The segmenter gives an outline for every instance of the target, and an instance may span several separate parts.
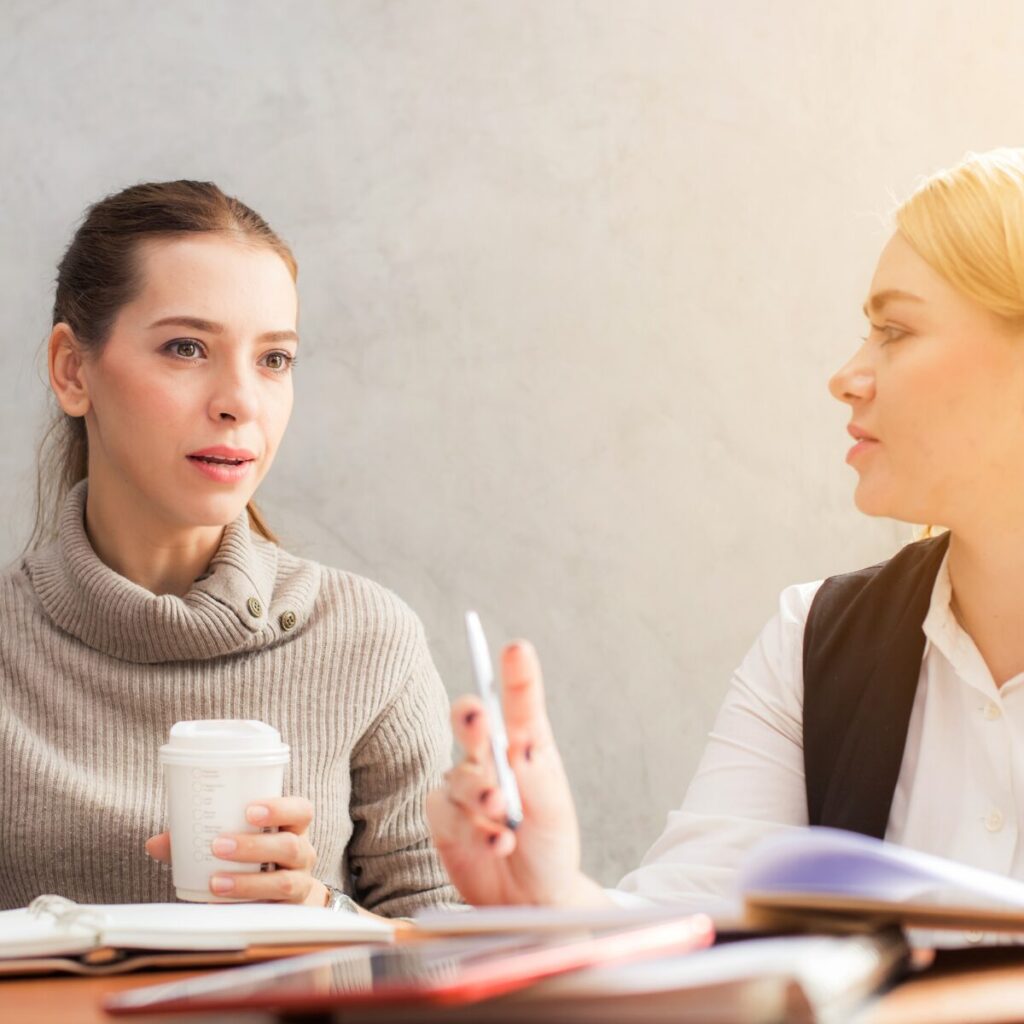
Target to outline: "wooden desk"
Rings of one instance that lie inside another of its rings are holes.
[[[941,954],[933,968],[905,981],[867,1006],[855,1024],[991,1024],[1021,1024],[1024,1020],[1024,951],[992,951],[989,955],[982,948]]]
[[[51,975],[27,979],[0,979],[0,1019],[6,1024],[111,1024],[119,1019],[109,1016],[101,1010],[100,1001],[107,993],[189,977],[198,972],[146,972],[116,976],[83,978],[63,975]],[[236,1024],[271,1024],[275,1018],[271,1014],[203,1015],[190,1014],[186,1016],[155,1016],[138,1019],[154,1022],[188,1021],[192,1024],[210,1024],[214,1021]]]
[[[934,969],[909,979],[865,1007],[854,1024],[1024,1024],[1024,952],[986,959],[983,950],[970,950],[962,957],[952,956],[937,963]],[[110,1024],[120,1019],[105,1015],[99,1006],[103,996],[116,991],[193,976],[198,972],[151,971],[103,978],[85,978],[54,975],[28,979],[0,979],[0,1020],[5,1024]],[[276,1024],[274,1015],[263,1013],[237,1013],[233,1014],[147,1016],[137,1020],[159,1024]]]

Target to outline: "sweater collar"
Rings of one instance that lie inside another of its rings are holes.
[[[282,553],[276,545],[252,534],[245,511],[226,527],[219,547],[207,569],[183,597],[154,594],[108,568],[95,553],[85,529],[86,479],[70,490],[60,516],[58,539],[26,558],[26,570],[45,612],[61,628],[92,648],[122,660],[145,663],[205,659],[261,648],[295,632],[308,616],[319,587],[319,565],[298,560],[277,594],[275,590]]]

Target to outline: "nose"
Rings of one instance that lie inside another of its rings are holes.
[[[258,383],[255,377],[255,371],[243,365],[225,365],[216,377],[208,408],[211,419],[222,421],[247,422],[256,418],[258,411]]]
[[[858,349],[848,362],[832,375],[828,383],[830,392],[834,398],[852,406],[862,402],[870,401],[875,396],[875,372],[868,359],[865,345]]]

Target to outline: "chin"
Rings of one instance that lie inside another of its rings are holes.
[[[879,517],[892,515],[889,502],[885,500],[885,495],[879,494],[877,490],[869,487],[861,479],[856,488],[854,494],[854,504],[859,511],[868,516]]]
[[[902,520],[910,522],[919,522],[912,515],[908,514],[910,510],[905,507],[889,493],[884,492],[880,489],[868,487],[861,480],[856,489],[854,495],[854,503],[857,509],[864,514],[873,517],[884,517]]]
[[[935,513],[935,508],[926,508],[919,502],[902,500],[890,493],[883,493],[877,488],[873,490],[860,482],[857,487],[854,496],[854,502],[858,510],[868,516],[888,518],[915,526],[931,523],[936,524],[942,521]]]
[[[252,495],[224,495],[201,498],[195,497],[191,500],[180,503],[177,509],[178,516],[192,526],[201,527],[223,527],[234,521],[245,509]]]

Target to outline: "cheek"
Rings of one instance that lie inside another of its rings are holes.
[[[96,399],[96,413],[102,424],[119,425],[131,431],[136,438],[143,435],[147,437],[162,436],[173,441],[176,432],[170,428],[179,420],[190,406],[188,390],[178,381],[166,380],[160,376],[146,375],[129,367],[106,372]]]
[[[276,388],[266,398],[264,404],[264,431],[267,438],[276,449],[287,427],[293,407],[294,397],[293,387],[290,383]]]

